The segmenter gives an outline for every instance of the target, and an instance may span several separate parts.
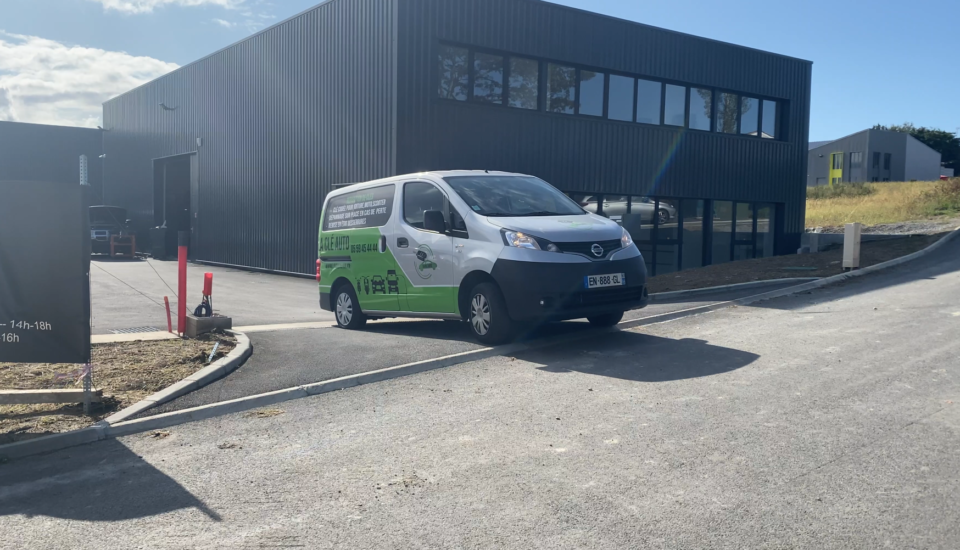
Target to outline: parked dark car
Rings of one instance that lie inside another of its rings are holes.
[[[89,216],[91,236],[92,254],[110,254],[110,240],[113,235],[124,236],[133,234],[129,229],[131,221],[127,219],[127,210],[121,207],[107,206],[90,206],[89,211]]]

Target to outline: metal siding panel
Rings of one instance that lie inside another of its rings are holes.
[[[197,152],[200,184],[195,255],[196,259],[282,271],[313,274],[316,251],[316,238],[323,199],[335,183],[370,180],[394,174],[395,0],[333,0],[103,104],[105,127],[115,129],[105,137],[109,192],[132,211],[141,229],[153,224],[153,159]],[[169,113],[156,106],[162,101],[179,108]],[[203,147],[196,148],[197,137],[203,137]]]
[[[0,121],[0,181],[43,181],[79,185],[79,155],[86,155],[88,160],[88,178],[97,202],[102,202],[102,161],[98,158],[102,152],[102,136],[100,130],[81,128]]]
[[[811,66],[808,62],[620,20],[552,4],[527,0],[401,0],[399,4],[397,170],[403,172],[450,168],[513,170],[537,175],[565,190],[639,194],[650,193],[678,197],[729,199],[785,203],[785,230],[791,243],[780,249],[785,252],[804,229]],[[435,99],[435,45],[442,40],[657,78],[691,83],[783,99],[789,122],[784,141],[762,140],[502,108],[445,102]]]

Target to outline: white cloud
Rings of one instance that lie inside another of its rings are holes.
[[[0,120],[93,127],[101,123],[102,102],[176,69],[177,65],[148,57],[134,56],[126,53],[67,45],[38,37],[11,34],[0,31]]]
[[[217,18],[213,18],[215,19],[211,20],[219,25],[229,29],[235,27],[237,23]]]
[[[152,13],[157,8],[170,5],[191,7],[202,6],[212,6],[230,9],[236,8],[243,4],[245,0],[92,0],[101,3],[105,10],[113,10],[130,14]]]

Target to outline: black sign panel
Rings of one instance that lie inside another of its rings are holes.
[[[389,219],[392,211],[395,193],[395,186],[391,184],[380,187],[360,190],[335,197],[330,199],[326,207],[323,231],[380,227],[384,226]]]
[[[90,239],[86,194],[90,190],[75,184],[32,182],[0,182],[0,361],[30,363],[70,363],[81,364],[90,362],[90,300],[89,293]]]

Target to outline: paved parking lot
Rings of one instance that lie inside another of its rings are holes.
[[[934,258],[808,294],[708,314],[543,349],[489,359],[282,404],[271,417],[242,413],[170,428],[168,435],[142,434],[0,465],[0,546],[66,547],[319,548],[798,548],[838,549],[913,548],[953,550],[960,539],[960,338],[960,240]]]

